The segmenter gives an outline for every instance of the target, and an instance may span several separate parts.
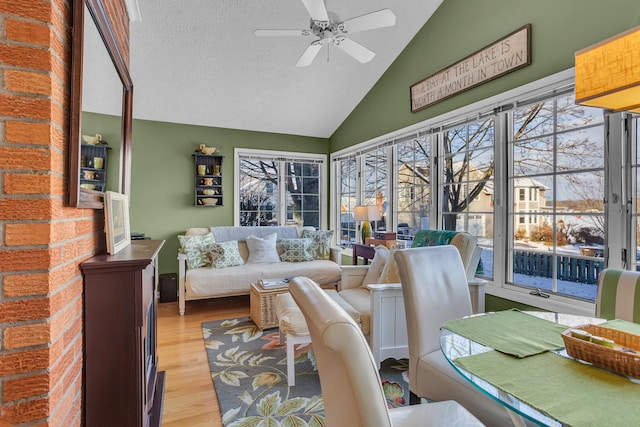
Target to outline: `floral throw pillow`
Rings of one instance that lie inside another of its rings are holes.
[[[309,238],[311,241],[309,251],[316,260],[326,260],[330,259],[330,247],[334,231],[332,230],[308,230],[304,229],[302,235],[303,238]]]
[[[279,241],[280,245],[284,251],[280,256],[281,261],[286,262],[295,262],[310,261],[314,259],[312,255],[309,251],[309,248],[311,244],[311,240],[306,238],[301,238],[299,239],[282,239]]]
[[[178,238],[182,249],[186,256],[187,269],[193,269],[210,265],[210,257],[209,255],[215,243],[214,237],[212,233],[208,233],[203,235],[197,235],[189,236],[179,235]]]
[[[212,248],[210,253],[211,259],[211,268],[222,268],[234,266],[243,265],[244,261],[239,252],[238,247],[238,241],[227,241],[225,242],[215,243]]]

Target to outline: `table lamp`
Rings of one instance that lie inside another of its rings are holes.
[[[362,243],[365,243],[367,237],[371,237],[372,232],[371,225],[369,221],[377,221],[381,219],[377,205],[362,205],[360,206],[356,206],[354,210],[354,219],[357,221],[362,221],[361,228]]]

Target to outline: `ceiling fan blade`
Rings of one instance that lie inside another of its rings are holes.
[[[297,67],[304,67],[310,65],[319,52],[323,45],[316,40],[309,45],[305,51],[296,64]]]
[[[329,19],[326,7],[324,0],[301,0],[307,10],[311,18],[315,21],[329,21]]]
[[[343,32],[348,33],[354,33],[367,30],[391,26],[395,25],[396,17],[392,11],[388,9],[384,9],[366,14],[353,18],[347,20],[342,23],[343,27],[344,27]]]
[[[350,39],[342,37],[339,37],[334,40],[334,44],[340,49],[362,63],[365,63],[370,61],[375,57],[375,53],[371,51],[362,45]]]
[[[257,36],[263,37],[278,36],[306,36],[310,35],[310,31],[306,30],[288,30],[268,29],[264,30],[262,29],[258,29],[253,32]]]

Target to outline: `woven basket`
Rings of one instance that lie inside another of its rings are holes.
[[[584,325],[568,329],[561,334],[564,341],[566,350],[569,355],[575,358],[589,362],[596,366],[621,374],[636,378],[640,378],[640,336],[622,331],[595,325]],[[571,329],[581,329],[593,335],[613,340],[616,344],[616,348],[610,348],[571,336]],[[635,350],[636,353],[621,350],[622,347]]]

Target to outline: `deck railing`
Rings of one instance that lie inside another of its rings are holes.
[[[576,255],[556,255],[557,275],[557,280],[561,280],[581,283],[594,284],[598,282],[598,275],[604,268],[604,261]],[[526,251],[514,251],[514,257],[513,261],[514,269],[514,273],[524,274],[530,276],[545,277],[552,278],[554,256],[550,254]]]

